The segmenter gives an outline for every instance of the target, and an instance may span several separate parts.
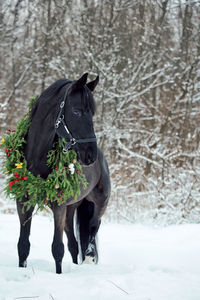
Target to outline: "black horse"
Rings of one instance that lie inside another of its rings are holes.
[[[67,143],[64,147],[63,151],[74,149],[81,164],[88,183],[87,188],[81,190],[81,194],[77,200],[70,198],[66,203],[59,206],[56,202],[52,202],[50,206],[53,212],[55,226],[52,247],[52,253],[55,260],[56,268],[56,273],[62,273],[62,260],[64,255],[63,232],[64,230],[68,239],[68,247],[74,263],[82,262],[88,259],[92,260],[96,264],[98,260],[98,255],[96,241],[96,235],[110,196],[110,181],[109,172],[106,160],[102,152],[97,146],[96,138],[94,132],[92,119],[95,111],[95,107],[92,93],[99,80],[98,76],[94,81],[87,83],[88,72],[78,80],[72,81],[65,79],[58,80],[54,83],[43,92],[34,105],[31,114],[31,124],[27,136],[27,142],[24,151],[28,169],[36,176],[39,174],[42,178],[46,178],[51,171],[47,165],[47,152],[52,149],[54,142],[60,138],[65,138]],[[33,206],[28,210],[23,211],[23,202],[27,200],[24,197],[23,201],[17,200],[17,206],[20,222],[20,235],[18,243],[19,267],[26,267],[26,261],[29,254],[30,246],[29,238],[31,223],[31,218],[34,208]]]

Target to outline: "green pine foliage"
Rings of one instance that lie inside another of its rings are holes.
[[[71,198],[77,199],[81,192],[81,188],[85,189],[87,186],[87,182],[84,174],[83,174],[81,165],[78,163],[75,151],[69,151],[64,155],[60,141],[54,144],[53,150],[49,150],[47,157],[47,164],[52,170],[47,179],[43,179],[38,175],[37,177],[28,171],[23,149],[26,142],[26,136],[31,122],[30,117],[30,111],[37,98],[30,99],[29,112],[21,119],[17,125],[16,132],[10,131],[1,141],[0,147],[4,149],[6,157],[4,164],[4,171],[8,177],[7,181],[7,185],[5,189],[7,196],[10,196],[15,199],[18,199],[24,203],[24,207],[27,209],[33,206],[37,205],[40,210],[44,209],[45,205],[48,205],[52,202],[56,201],[58,205],[65,203]],[[69,166],[71,163],[74,169],[74,173],[70,170]],[[64,139],[62,142],[65,143]]]

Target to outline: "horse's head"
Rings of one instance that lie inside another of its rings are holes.
[[[61,127],[56,130],[62,132],[61,137],[64,137],[67,143],[67,149],[72,148],[77,152],[78,158],[81,163],[85,165],[90,165],[96,160],[97,156],[97,146],[96,139],[93,126],[93,117],[95,109],[94,101],[92,93],[98,83],[99,77],[97,77],[94,81],[87,83],[87,79],[88,73],[85,73],[79,80],[71,82],[68,86],[63,100],[61,106],[62,113],[59,114],[60,120],[59,127]],[[59,118],[57,120],[59,123]]]

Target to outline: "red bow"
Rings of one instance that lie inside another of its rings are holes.
[[[13,180],[14,181],[9,182],[10,188],[11,191],[12,189],[12,185],[16,182],[20,180],[27,180],[27,177],[26,176],[20,177],[18,173],[16,171],[14,174],[17,179]]]

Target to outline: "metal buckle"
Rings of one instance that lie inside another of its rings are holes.
[[[60,108],[63,108],[65,103],[63,100],[60,105]]]
[[[76,142],[75,138],[72,138],[71,140],[71,144],[72,146],[76,144]]]
[[[59,126],[61,122],[64,118],[64,115],[61,116],[61,117],[56,120],[55,125],[56,130]]]
[[[57,129],[59,126],[61,121],[60,118],[55,122],[55,128]]]
[[[76,140],[73,138],[72,138],[69,143],[65,146],[63,144],[63,154],[66,154],[71,147],[72,146],[76,144]]]
[[[62,154],[67,154],[68,150],[68,149],[63,148],[62,152],[64,153]]]

